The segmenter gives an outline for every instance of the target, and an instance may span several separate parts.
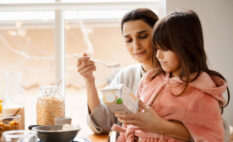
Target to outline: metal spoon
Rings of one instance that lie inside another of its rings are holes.
[[[102,64],[103,65],[109,68],[116,68],[120,67],[120,64],[116,63],[114,63],[108,64],[100,60],[91,58],[93,59],[92,60],[96,63]]]
[[[2,122],[5,124],[7,124],[11,122],[14,118],[13,117],[17,115],[20,110],[20,108],[18,108],[16,112],[12,115],[8,116],[7,117],[2,119]]]
[[[105,67],[112,68],[119,68],[120,66],[120,64],[116,63],[112,63],[110,64],[106,63],[103,61],[96,59],[92,58],[90,59],[96,63],[98,63],[104,65]],[[78,58],[81,56],[77,55],[73,55],[74,57],[78,57]]]

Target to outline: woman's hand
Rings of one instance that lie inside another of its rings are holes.
[[[96,69],[95,63],[91,60],[90,61],[90,57],[88,57],[86,53],[83,53],[83,56],[79,58],[78,59],[77,63],[78,71],[80,74],[80,75],[84,77],[85,81],[90,82],[90,81],[94,81],[95,79],[94,74],[93,76],[93,71],[97,70]]]
[[[164,128],[163,129],[163,125],[164,119],[163,119],[151,108],[145,105],[144,105],[142,101],[139,101],[139,105],[142,110],[141,112],[129,114],[116,114],[116,116],[120,122],[128,125],[129,124],[133,125],[144,131],[148,131],[157,133],[161,133]]]

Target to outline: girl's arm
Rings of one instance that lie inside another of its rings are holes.
[[[160,130],[162,134],[175,138],[186,141],[191,141],[191,136],[188,130],[182,123],[174,121],[168,121],[163,119],[164,123],[163,121],[163,125],[164,127]]]
[[[116,117],[117,115],[119,121],[123,123],[128,125],[129,124],[134,125],[139,128],[139,129],[144,131],[156,133],[161,134],[168,136],[186,141],[191,141],[191,137],[189,132],[185,126],[181,123],[173,121],[169,121],[162,118],[156,113],[153,109],[146,106],[140,101],[139,103],[140,107],[145,111],[142,112],[130,114],[116,114]]]

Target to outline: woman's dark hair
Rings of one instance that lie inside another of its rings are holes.
[[[155,24],[158,20],[159,19],[157,15],[151,10],[147,8],[137,8],[139,9],[135,9],[131,11],[130,11],[124,15],[124,16],[121,22],[121,31],[123,31],[123,26],[125,22],[137,20],[142,20],[151,27],[153,28]]]
[[[170,50],[174,52],[179,58],[181,62],[181,72],[180,77],[185,83],[185,87],[180,95],[184,93],[187,88],[188,84],[198,78],[201,72],[205,72],[212,76],[217,76],[225,80],[225,78],[219,73],[215,71],[209,69],[207,63],[207,57],[204,48],[204,44],[202,28],[201,23],[198,16],[194,11],[190,10],[183,10],[177,11],[172,13],[160,20],[156,23],[153,29],[153,33],[152,40],[155,48],[158,47],[164,50]],[[229,88],[227,88],[228,96],[227,106],[230,99],[230,95]],[[192,73],[196,73],[195,77],[190,80],[190,76]]]

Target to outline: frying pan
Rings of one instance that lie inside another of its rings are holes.
[[[32,125],[28,127],[30,128],[28,129],[32,129],[32,130],[37,132],[37,135],[39,139],[43,142],[72,142],[72,141],[76,136],[80,129],[80,127],[78,126],[72,126],[72,129],[70,130],[62,130],[63,126],[64,125]]]

